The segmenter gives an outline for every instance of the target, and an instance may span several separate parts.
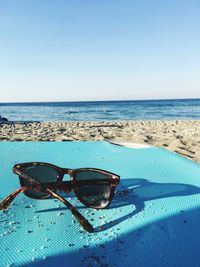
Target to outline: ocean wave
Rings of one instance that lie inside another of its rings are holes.
[[[132,119],[137,120],[160,119],[164,120],[165,119],[200,119],[200,99],[192,99],[190,100],[171,100],[129,101],[83,102],[40,103],[0,103],[0,115],[7,118],[11,121],[57,121],[61,120],[66,121],[79,121],[122,120]]]

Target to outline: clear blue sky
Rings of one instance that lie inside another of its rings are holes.
[[[0,0],[0,102],[15,101],[55,101],[88,100],[143,99],[176,98],[200,98],[200,0],[186,0],[101,0]]]

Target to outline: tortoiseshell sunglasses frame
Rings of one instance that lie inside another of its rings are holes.
[[[113,198],[116,186],[120,180],[120,176],[111,172],[96,168],[82,168],[76,169],[62,168],[55,165],[49,163],[39,162],[28,162],[26,163],[20,163],[13,166],[13,172],[19,176],[22,187],[16,190],[4,199],[0,204],[0,210],[6,210],[10,206],[12,202],[19,193],[23,192],[29,197],[36,199],[46,199],[52,196],[59,200],[69,208],[72,213],[77,219],[84,229],[89,232],[93,232],[94,230],[91,224],[65,199],[55,192],[56,190],[64,192],[69,192],[73,190],[80,202],[82,202],[85,206],[97,209],[101,209],[105,208],[109,206]],[[82,186],[89,185],[100,185],[105,184],[110,186],[110,193],[109,197],[105,206],[98,207],[90,205],[80,197],[77,192],[77,189]],[[57,171],[58,174],[56,182],[45,183],[41,183],[33,178],[32,176],[25,173],[22,169],[32,166],[46,166],[52,168]],[[75,178],[76,174],[85,171],[92,171],[100,173],[108,177],[107,179],[96,179],[90,180],[76,181]],[[48,195],[43,197],[36,196],[32,197],[25,191],[34,190],[38,192],[48,193]],[[22,186],[22,179],[28,179],[31,184],[28,186]],[[63,178],[67,173],[70,177],[70,181],[63,181]]]

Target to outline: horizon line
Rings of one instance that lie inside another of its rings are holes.
[[[0,104],[26,104],[33,103],[31,104],[40,103],[77,103],[84,102],[82,103],[95,102],[120,102],[141,101],[159,101],[182,100],[200,100],[200,98],[196,97],[198,98],[164,98],[158,99],[160,98],[150,99],[129,99],[107,100],[78,100],[60,101],[27,101],[9,102],[0,102]]]

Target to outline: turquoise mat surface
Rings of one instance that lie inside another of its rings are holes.
[[[115,145],[103,142],[11,142],[0,143],[0,197],[3,198],[19,187],[19,179],[12,171],[12,166],[17,163],[32,161],[40,161],[52,163],[59,166],[71,168],[92,167],[101,168],[118,174],[122,177],[115,198],[108,209],[98,211],[84,207],[73,194],[64,195],[95,227],[96,232],[90,234],[81,229],[79,224],[68,209],[57,200],[33,200],[21,194],[15,199],[14,203],[8,211],[0,213],[0,245],[1,249],[0,266],[92,266],[113,267],[124,266],[128,267],[137,266],[141,267],[146,266],[161,267],[185,266],[200,267],[200,165],[160,148],[153,148],[133,149]],[[65,175],[65,180],[70,179]]]

